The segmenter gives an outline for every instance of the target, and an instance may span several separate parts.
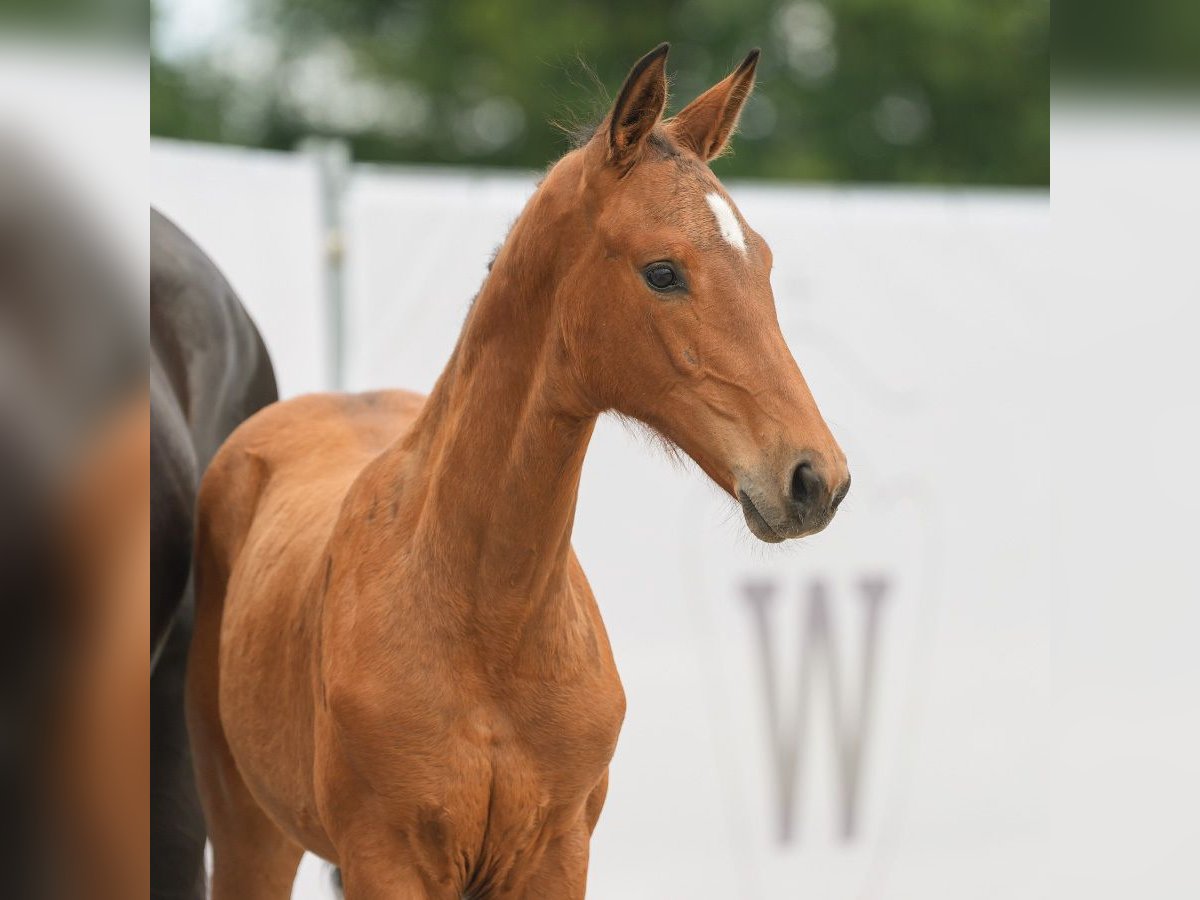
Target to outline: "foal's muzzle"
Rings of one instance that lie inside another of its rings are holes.
[[[815,453],[802,453],[782,477],[772,474],[763,477],[748,471],[738,473],[736,490],[748,527],[754,535],[765,542],[776,543],[817,533],[828,525],[848,492],[850,485],[850,477],[844,461],[827,462]]]

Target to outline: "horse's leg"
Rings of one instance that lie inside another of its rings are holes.
[[[538,861],[534,870],[512,880],[513,886],[510,890],[496,889],[487,894],[488,900],[581,900],[585,897],[589,854],[590,829],[581,821],[577,826],[560,834],[552,841]]]
[[[151,677],[151,897],[155,900],[205,900],[204,862],[205,824],[195,783],[184,715],[184,689],[188,646],[192,632],[190,609],[182,611],[169,634]]]
[[[536,869],[520,880],[510,892],[499,890],[489,895],[490,900],[583,900],[586,890],[591,835],[594,830],[606,797],[608,786],[608,774],[606,770],[588,798],[581,820],[563,831],[553,840],[537,863]]]
[[[289,839],[268,820],[258,808],[243,816],[219,836],[215,827],[210,838],[213,846],[213,867],[211,900],[289,900],[303,849]]]
[[[192,700],[189,722],[196,761],[197,783],[205,812],[213,855],[211,900],[289,900],[303,849],[280,830],[258,805],[242,780],[220,727],[214,706],[209,715],[202,700]],[[189,688],[194,698],[199,691],[196,681],[200,678],[193,667]]]
[[[386,850],[382,846],[375,850],[342,855],[342,879],[344,900],[459,900],[461,893],[448,889],[439,889],[428,884],[417,870],[400,862],[407,855],[401,850]]]
[[[197,578],[196,622],[188,674],[188,722],[195,763],[196,777],[213,851],[212,900],[289,900],[303,849],[283,833],[260,808],[239,774],[220,722],[218,683],[218,652],[222,599],[204,596],[203,578]]]

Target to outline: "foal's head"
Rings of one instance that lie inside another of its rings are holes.
[[[539,191],[544,240],[560,260],[557,297],[561,332],[583,393],[599,409],[613,409],[651,425],[679,446],[741,504],[749,529],[763,541],[776,542],[817,532],[829,522],[850,485],[845,457],[823,420],[779,329],[770,281],[772,254],[765,241],[746,223],[707,164],[726,148],[753,84],[758,52],[754,50],[734,72],[664,123],[666,44],[636,63],[606,119],[587,144],[567,155],[551,170]]]

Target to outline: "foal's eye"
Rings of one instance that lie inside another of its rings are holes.
[[[647,267],[644,271],[644,277],[649,286],[657,291],[667,292],[683,286],[675,269],[671,264],[664,262],[656,262]]]

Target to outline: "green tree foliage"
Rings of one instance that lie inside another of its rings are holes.
[[[670,40],[675,109],[727,73],[755,45],[764,48],[756,94],[748,106],[734,154],[718,163],[721,174],[828,181],[1043,185],[1048,183],[1048,0],[486,0],[250,0],[256,3],[244,34],[200,58],[152,63],[152,130],[159,135],[289,148],[313,132],[345,136],[359,159],[427,163],[539,167],[563,152],[568,143],[554,123],[574,125],[603,113],[607,92],[615,91],[632,62],[662,39]]]

